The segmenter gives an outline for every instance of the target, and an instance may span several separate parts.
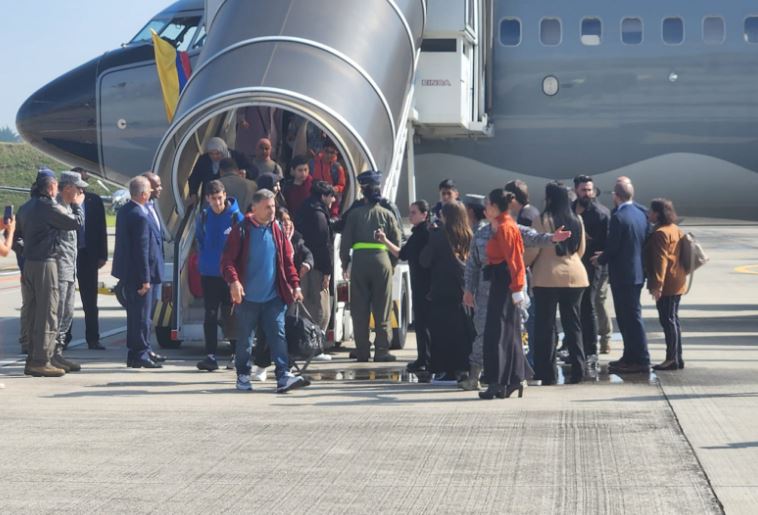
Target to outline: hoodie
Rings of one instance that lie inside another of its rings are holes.
[[[198,216],[196,222],[196,240],[199,253],[199,268],[201,276],[222,277],[220,264],[222,253],[228,236],[231,231],[232,225],[243,221],[243,216],[239,209],[236,199],[228,197],[225,210],[219,214],[214,213],[210,206],[204,208]]]

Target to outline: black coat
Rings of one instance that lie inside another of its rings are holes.
[[[82,259],[86,259],[90,262],[95,263],[102,260],[107,261],[108,256],[106,223],[105,210],[103,202],[99,195],[86,191],[83,205],[84,211],[84,244],[78,255]]]
[[[189,194],[199,194],[201,186],[210,181],[219,178],[220,175],[213,173],[212,160],[207,153],[200,156],[197,161],[188,179],[189,190]],[[252,168],[247,158],[241,153],[235,150],[229,149],[230,155],[235,161],[240,169],[246,170],[247,178],[252,180]]]
[[[430,230],[428,224],[423,223],[413,227],[411,236],[402,247],[398,258],[408,262],[410,270],[411,284],[413,295],[414,303],[427,299],[430,290],[431,280],[431,273],[429,269],[422,266],[420,260],[422,251],[428,245]]]
[[[313,254],[314,264],[315,269],[326,275],[331,275],[333,271],[333,258],[334,252],[332,232],[329,221],[330,220],[328,210],[320,198],[310,196],[298,212],[295,219],[295,225],[297,229],[303,236],[306,245]]]
[[[295,231],[292,236],[291,241],[294,252],[294,261],[295,267],[299,273],[300,269],[304,263],[309,265],[310,269],[313,269],[314,265],[313,253],[308,249],[302,236],[299,232]]]
[[[593,200],[587,208],[579,215],[582,219],[584,225],[586,237],[586,247],[582,260],[586,266],[591,266],[590,261],[591,257],[597,252],[605,250],[610,218],[610,211],[596,200]],[[574,211],[576,212],[577,201],[574,201],[573,206]]]
[[[448,241],[444,229],[438,228],[430,232],[428,243],[421,253],[420,258],[420,264],[430,270],[431,279],[429,296],[432,302],[449,303],[461,303],[463,298],[464,278],[464,263],[455,256],[452,248]]]

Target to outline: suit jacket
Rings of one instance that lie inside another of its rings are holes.
[[[152,228],[151,216],[144,207],[132,201],[120,209],[117,215],[116,226],[116,242],[114,252],[112,268],[112,275],[130,286],[140,286],[145,283],[158,284],[162,282],[162,275],[163,261],[160,234]]]
[[[106,222],[104,205],[102,200],[99,195],[86,191],[83,205],[84,209],[84,245],[85,253],[80,253],[80,256],[86,256],[90,261],[108,260],[107,235]]]
[[[687,274],[680,264],[679,255],[682,236],[681,230],[674,224],[658,226],[650,236],[645,246],[645,269],[647,277],[647,286],[650,291],[661,291],[663,296],[683,295],[686,291]]]
[[[608,236],[605,249],[599,260],[599,264],[608,264],[609,274],[609,280],[612,285],[640,285],[644,283],[643,260],[643,249],[649,229],[646,213],[637,204],[623,204],[614,210],[610,219]]]

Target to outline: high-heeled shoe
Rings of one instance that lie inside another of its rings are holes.
[[[667,360],[659,364],[652,366],[653,370],[661,371],[676,370],[679,368],[677,361],[672,359],[673,360]]]
[[[480,399],[489,400],[493,399],[496,397],[501,398],[505,398],[505,392],[502,386],[495,384],[490,384],[485,391],[480,391],[478,395]]]
[[[514,392],[518,391],[518,398],[522,398],[524,391],[524,384],[519,384],[517,385],[509,385],[503,392],[503,398],[509,398]]]

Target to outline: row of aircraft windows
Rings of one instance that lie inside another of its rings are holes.
[[[707,44],[722,44],[726,38],[725,22],[722,17],[710,16],[702,19],[702,41]],[[541,43],[546,46],[556,46],[562,43],[562,22],[560,18],[547,17],[540,20],[539,35]],[[684,20],[679,17],[668,17],[663,19],[661,27],[661,35],[664,43],[670,45],[677,45],[683,43],[685,38],[685,27]],[[596,17],[584,17],[581,22],[580,40],[583,45],[590,46],[600,45],[603,37],[601,19]],[[628,45],[637,45],[643,42],[643,19],[638,17],[628,17],[621,20],[621,41]],[[521,20],[514,18],[506,18],[501,21],[500,34],[501,43],[506,46],[518,46],[522,39],[522,28]],[[743,36],[745,41],[749,43],[758,43],[758,16],[745,18]]]

